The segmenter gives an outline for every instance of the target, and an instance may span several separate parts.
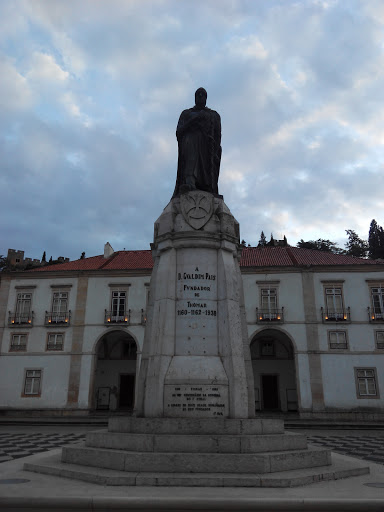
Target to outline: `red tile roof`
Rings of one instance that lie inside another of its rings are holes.
[[[365,265],[384,264],[384,261],[378,260],[371,260],[342,255],[336,255],[329,252],[291,247],[268,247],[262,248],[248,247],[243,249],[240,264],[241,268],[254,267],[288,267],[336,265]],[[116,252],[106,260],[102,255],[81,259],[60,264],[50,265],[30,270],[30,272],[67,271],[100,270],[151,270],[153,267],[152,255],[150,250],[140,250],[136,251],[120,251]]]
[[[96,256],[72,261],[60,264],[49,265],[31,270],[31,271],[36,272],[41,271],[45,272],[54,271],[72,271],[95,270],[138,270],[153,269],[153,260],[150,250],[139,250],[137,251],[120,251],[113,253],[111,257],[105,259],[103,255]]]
[[[345,255],[337,255],[329,252],[310,249],[305,249],[294,247],[274,247],[256,248],[250,247],[243,250],[242,256],[240,264],[242,267],[299,266],[306,266],[311,265],[315,266],[334,265],[358,265],[356,264],[370,265],[379,263],[384,264],[384,261],[363,259]]]

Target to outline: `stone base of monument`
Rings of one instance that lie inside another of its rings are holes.
[[[63,447],[61,459],[53,456],[37,463],[26,463],[24,469],[31,471],[70,478],[105,485],[154,486],[197,486],[208,487],[217,486],[240,487],[288,487],[304,485],[324,480],[332,480],[369,473],[369,468],[363,466],[333,465],[330,450],[308,447],[305,435],[284,433],[283,421],[268,419],[179,419],[171,418],[157,419],[115,417],[110,419],[108,430],[87,433],[86,443]]]

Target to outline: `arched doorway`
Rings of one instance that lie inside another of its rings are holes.
[[[125,331],[121,330],[113,330],[106,333],[98,342],[96,348],[96,363],[94,379],[95,399],[95,408],[99,410],[129,410],[134,408],[137,350],[137,344],[133,337]]]
[[[255,387],[255,407],[256,411],[264,411],[268,412],[277,411],[285,412],[298,410],[298,405],[294,356],[294,351],[292,343],[288,336],[282,331],[275,329],[264,329],[254,336],[250,345]]]

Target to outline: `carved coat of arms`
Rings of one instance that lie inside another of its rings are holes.
[[[180,196],[180,205],[182,214],[187,223],[192,227],[197,230],[203,227],[210,219],[213,213],[213,198],[212,194],[202,191],[197,190],[185,193]]]

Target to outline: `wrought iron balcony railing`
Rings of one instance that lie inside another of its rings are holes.
[[[343,341],[341,342],[330,342],[329,345],[330,349],[348,349],[348,345],[347,341]]]
[[[257,323],[284,323],[284,307],[280,308],[282,309],[277,309],[273,308],[269,309],[262,309],[256,308],[256,319]]]
[[[333,322],[350,323],[350,307],[344,309],[344,308],[340,309],[326,308],[321,307],[321,314],[323,323]]]
[[[12,352],[15,351],[26,351],[27,346],[26,343],[20,344],[15,343],[11,343],[10,347],[10,351]]]
[[[380,322],[384,322],[384,310],[379,311],[375,310],[372,308],[368,307],[367,309],[369,318],[369,322],[373,323]]]
[[[17,326],[21,325],[26,326],[33,326],[33,321],[34,313],[32,310],[31,312],[27,314],[23,314],[13,313],[9,311],[8,321],[8,325],[11,326]]]
[[[63,313],[51,312],[45,312],[45,325],[50,325],[48,326],[55,325],[66,326],[70,324],[71,313],[70,309],[69,311]]]
[[[63,342],[59,342],[53,343],[55,342],[48,342],[47,345],[47,350],[51,350],[62,351],[63,349]]]
[[[105,325],[114,325],[118,324],[123,325],[130,325],[130,320],[131,310],[129,310],[123,314],[120,312],[113,311],[109,311],[105,310],[105,316],[104,321]]]

